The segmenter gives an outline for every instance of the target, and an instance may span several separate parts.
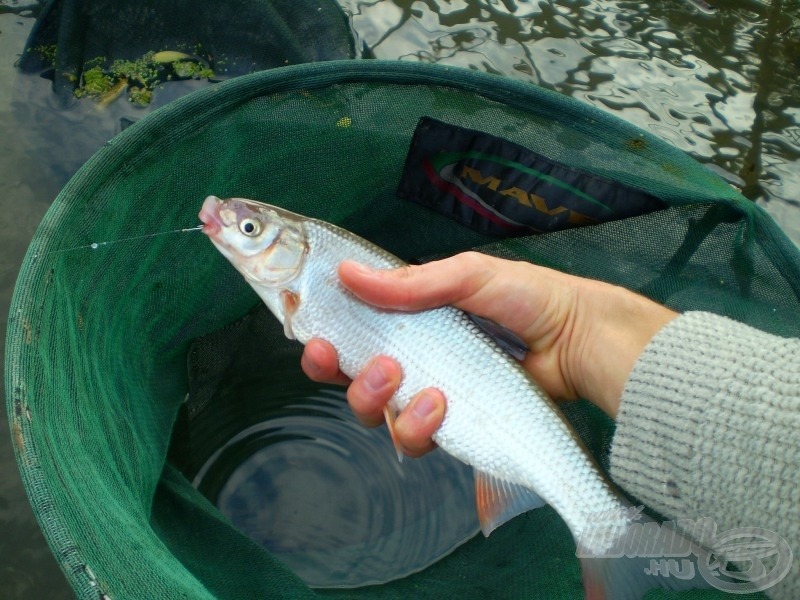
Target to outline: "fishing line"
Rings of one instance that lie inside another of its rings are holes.
[[[95,250],[102,246],[114,244],[121,242],[136,240],[145,239],[168,234],[198,231],[202,230],[205,225],[202,224],[194,227],[178,229],[150,234],[135,236],[100,242],[95,242],[85,245],[77,246],[34,255],[34,259],[44,256],[85,249],[90,249]]]

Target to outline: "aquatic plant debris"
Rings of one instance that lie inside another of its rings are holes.
[[[154,89],[168,81],[192,79],[210,79],[214,77],[214,72],[208,61],[197,54],[190,54],[177,50],[164,50],[157,52],[148,52],[136,60],[117,59],[109,63],[107,57],[97,57],[84,63],[81,75],[69,74],[68,78],[78,85],[74,91],[75,98],[91,98],[103,107],[109,105],[127,91],[128,101],[137,106],[148,106],[152,100]],[[38,46],[28,50],[35,52],[44,63],[54,67],[57,63],[56,56],[57,50],[54,46]]]

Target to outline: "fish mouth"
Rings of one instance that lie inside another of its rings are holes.
[[[219,218],[219,206],[222,201],[217,197],[212,195],[207,197],[204,201],[198,216],[203,225],[202,232],[211,237],[219,233],[222,224]]]

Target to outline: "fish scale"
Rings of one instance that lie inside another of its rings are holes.
[[[417,392],[428,387],[438,388],[448,400],[444,419],[433,438],[442,450],[475,468],[477,512],[485,535],[512,517],[548,502],[566,522],[579,547],[587,600],[637,600],[652,587],[675,589],[709,587],[701,582],[647,575],[648,557],[657,551],[669,552],[666,539],[659,542],[664,548],[654,547],[649,537],[624,547],[635,559],[608,558],[622,544],[636,519],[652,520],[630,511],[618,492],[606,481],[559,410],[522,367],[465,313],[451,306],[415,312],[385,310],[363,303],[341,285],[337,270],[343,260],[353,260],[377,269],[396,268],[404,264],[399,258],[342,228],[259,202],[236,198],[224,200],[211,196],[206,199],[199,215],[206,233],[218,249],[243,276],[282,324],[287,335],[305,343],[314,338],[327,340],[337,351],[341,371],[355,378],[377,354],[393,357],[402,367],[403,379],[391,403],[395,411],[403,410]]]

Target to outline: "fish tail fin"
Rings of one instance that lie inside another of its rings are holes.
[[[711,586],[695,571],[688,580],[680,578],[672,573],[673,568],[682,578],[685,574],[686,566],[681,560],[667,559],[623,558],[587,558],[581,559],[584,589],[586,600],[641,600],[650,589],[661,588],[677,591],[710,588]]]
[[[577,555],[580,559],[586,600],[641,600],[648,590],[658,588],[680,591],[695,589],[707,589],[712,587],[698,566],[698,559],[707,559],[709,553],[687,536],[676,529],[672,523],[659,523],[634,509],[624,509],[635,513],[632,521],[618,528],[619,533],[612,547],[598,553],[596,541],[599,535],[608,536],[609,528],[594,528],[578,545]]]

